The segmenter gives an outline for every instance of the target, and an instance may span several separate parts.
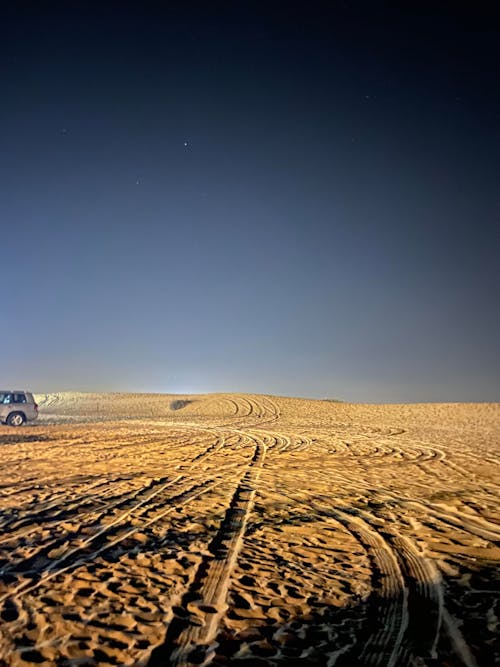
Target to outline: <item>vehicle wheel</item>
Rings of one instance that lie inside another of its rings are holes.
[[[19,412],[10,413],[7,419],[7,424],[11,426],[20,426],[24,424],[26,420],[25,416],[23,413]]]

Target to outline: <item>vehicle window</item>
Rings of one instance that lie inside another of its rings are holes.
[[[13,394],[13,403],[26,403],[26,398],[25,394],[18,393],[20,394]]]
[[[8,404],[12,402],[11,399],[12,398],[11,394],[5,394],[2,401],[3,404]]]
[[[4,401],[4,397],[5,399],[6,393],[4,392],[0,392],[0,403],[3,403]]]

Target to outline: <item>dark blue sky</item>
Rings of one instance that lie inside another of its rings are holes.
[[[500,35],[498,17],[479,2],[465,12],[442,3],[341,2],[274,3],[110,2],[29,3],[13,1],[2,5],[0,45],[0,253],[3,278],[1,383],[40,390],[66,389],[185,392],[244,391],[368,401],[500,400],[499,333],[500,94],[499,89]]]

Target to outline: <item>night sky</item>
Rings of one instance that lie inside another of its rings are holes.
[[[500,21],[486,4],[469,2],[467,11],[442,2],[100,2],[28,3],[10,0],[0,10],[0,262],[2,270],[0,384],[4,387],[44,390],[104,390],[184,393],[240,391],[376,402],[500,400],[499,224],[500,220]]]

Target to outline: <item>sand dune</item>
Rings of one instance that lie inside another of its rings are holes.
[[[0,618],[0,664],[10,666],[159,665],[318,665],[486,667],[500,662],[499,634],[500,488],[499,404],[362,405],[239,394],[192,396],[63,393],[40,395],[40,422],[19,429],[0,427]]]

